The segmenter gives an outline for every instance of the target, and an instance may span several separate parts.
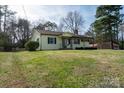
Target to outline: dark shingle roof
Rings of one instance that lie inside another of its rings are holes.
[[[64,34],[65,33],[69,33],[73,35],[70,37],[74,38],[78,38],[76,37],[81,38],[93,38],[91,37],[90,37],[82,35],[76,35],[70,32],[59,32],[55,31],[43,30],[36,30],[42,35],[52,35],[59,36]]]
[[[63,32],[58,32],[45,30],[38,30],[39,33],[43,35],[58,35],[56,36],[61,35],[62,35]]]

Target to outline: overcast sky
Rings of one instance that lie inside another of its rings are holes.
[[[58,25],[60,20],[60,19],[65,16],[66,16],[66,14],[70,11],[75,11],[75,10],[79,12],[80,12],[80,13],[85,21],[84,26],[84,31],[86,31],[89,27],[92,22],[94,22],[95,18],[95,15],[97,6],[93,5],[80,5],[82,6],[76,5],[60,5],[62,6],[58,5],[44,5],[46,6],[41,5],[37,6],[39,5],[24,5],[24,6],[26,13],[26,14],[28,18],[31,22],[38,21],[40,19],[49,20],[57,23]],[[12,6],[13,5],[9,6],[12,10],[17,12],[17,17],[25,18],[25,14],[23,10],[23,6],[21,5],[14,5]]]

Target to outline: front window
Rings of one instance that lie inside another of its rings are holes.
[[[74,44],[80,44],[80,39],[74,39]]]
[[[50,37],[48,37],[48,44],[56,44],[56,38]]]

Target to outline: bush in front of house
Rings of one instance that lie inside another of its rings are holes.
[[[38,42],[34,41],[29,41],[25,44],[25,48],[30,51],[34,51],[38,48],[39,44]]]
[[[74,49],[79,50],[96,50],[98,48],[94,47],[77,47]]]

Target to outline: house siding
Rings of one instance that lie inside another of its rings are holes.
[[[42,48],[43,50],[54,49],[58,49],[62,48],[62,41],[61,37],[57,36],[46,35],[42,35],[41,38]],[[48,37],[56,38],[56,44],[48,44]]]
[[[73,46],[73,49],[80,47],[89,47],[90,46],[89,42],[84,41],[86,42],[82,42],[80,39],[80,44],[75,44],[71,45]]]

